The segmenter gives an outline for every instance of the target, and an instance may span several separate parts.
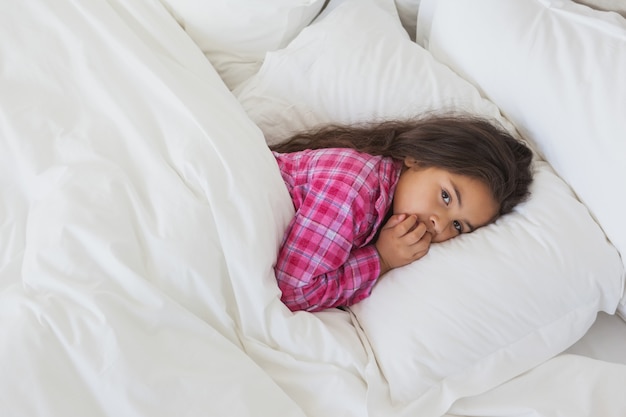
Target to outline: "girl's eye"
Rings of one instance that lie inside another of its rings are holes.
[[[450,197],[447,191],[443,190],[442,191],[441,195],[444,202],[447,206],[450,202]]]
[[[453,227],[460,233],[462,233],[462,228],[463,230],[461,223],[455,220],[454,222],[453,220]]]

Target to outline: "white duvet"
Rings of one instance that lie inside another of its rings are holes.
[[[335,416],[404,415],[421,416],[419,409],[394,407],[367,340],[348,312],[290,313],[280,302],[271,267],[282,232],[293,212],[289,198],[262,135],[200,51],[162,5],[156,1],[92,0],[0,0],[0,416],[125,416]],[[626,381],[626,369],[570,354],[556,359],[488,393],[461,401],[449,411],[458,416],[623,416],[626,398],[618,393]],[[546,383],[546,375],[559,374],[559,392],[544,396],[554,383]],[[596,387],[591,400],[584,395],[591,384]]]
[[[279,302],[271,267],[278,240],[293,209],[261,133],[249,120],[204,57],[165,10],[153,2],[49,1],[1,2],[1,110],[2,258],[0,304],[0,416],[42,416],[301,415],[342,408],[342,402],[307,399],[313,383],[320,396],[332,392],[364,399],[365,387],[360,374],[368,357],[345,314],[293,315]],[[351,403],[355,415],[364,412]]]

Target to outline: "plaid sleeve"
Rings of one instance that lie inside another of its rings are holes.
[[[367,297],[376,281],[380,272],[379,258],[375,248],[372,244],[359,248],[353,248],[355,229],[354,219],[363,218],[365,207],[369,204],[355,188],[343,181],[318,179],[312,182],[286,233],[279,254],[275,270],[279,286],[282,292],[282,300],[292,311],[299,310],[317,311],[331,307],[351,305]]]

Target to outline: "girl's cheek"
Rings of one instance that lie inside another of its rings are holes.
[[[453,238],[457,236],[457,233],[443,232],[433,236],[432,242],[435,243],[439,243]]]

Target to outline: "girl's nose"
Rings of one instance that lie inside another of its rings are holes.
[[[430,234],[431,232],[433,242],[442,242],[451,238],[458,234],[455,230],[452,224],[452,220],[444,214],[434,214],[429,217],[428,227],[433,229],[429,230]]]
[[[430,215],[428,227],[429,227],[429,231],[434,237],[445,238],[449,232],[449,228],[451,227],[451,221],[448,216],[444,213],[434,213]]]
[[[436,214],[432,214],[429,218],[429,224],[428,231],[434,236],[438,234],[441,230],[442,222],[441,218]]]

